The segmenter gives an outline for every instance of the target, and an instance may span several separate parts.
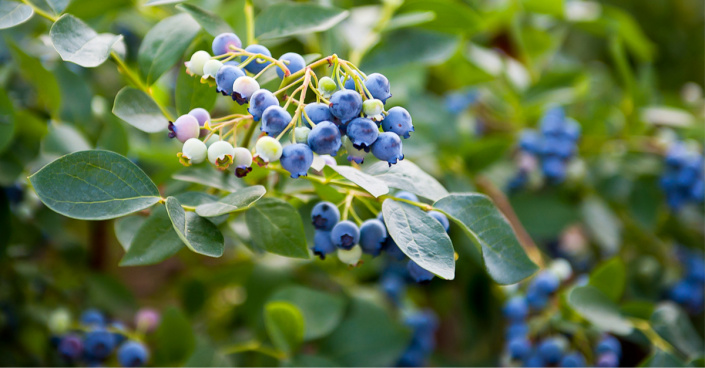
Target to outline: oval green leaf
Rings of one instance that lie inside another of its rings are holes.
[[[0,0],[0,29],[6,29],[20,24],[25,22],[31,18],[34,12],[30,6],[14,1]]]
[[[89,68],[99,66],[109,58],[112,47],[115,43],[122,39],[122,35],[106,34],[99,34],[79,19],[69,14],[64,14],[51,26],[50,35],[53,45],[63,60],[75,63],[81,66]]]
[[[145,79],[148,85],[154,83],[160,76],[174,65],[181,57],[193,39],[200,30],[200,26],[189,14],[181,13],[162,20],[147,33],[138,51],[138,63],[141,74]]]
[[[159,107],[151,97],[142,91],[132,87],[125,87],[117,93],[112,111],[118,117],[136,128],[148,133],[154,133],[166,130],[169,121],[163,115]]]
[[[445,279],[449,280],[454,278],[455,265],[454,250],[450,239],[440,223],[415,206],[387,198],[383,203],[382,208],[386,225],[390,235],[401,250],[421,267]]]
[[[114,232],[117,239],[120,244],[125,251],[128,252],[132,242],[138,230],[146,220],[146,218],[138,215],[129,216],[118,219],[114,222]]]
[[[453,221],[462,227],[465,232],[479,245],[482,255],[486,272],[497,282],[501,284],[513,284],[533,274],[538,268],[528,257],[519,243],[513,230],[507,220],[499,211],[488,197],[478,194],[462,194],[451,194],[434,203],[434,208],[443,211]]]
[[[148,208],[158,202],[161,198],[157,187],[143,171],[128,159],[118,154],[108,151],[92,150],[73,153],[62,157],[45,166],[29,178],[40,199],[51,209],[61,214],[72,218],[88,220],[101,220],[119,217]]]
[[[233,32],[232,28],[221,18],[213,13],[191,4],[181,4],[176,6],[176,8],[190,14],[200,25],[208,33],[215,37],[222,33]]]
[[[390,167],[386,162],[378,162],[368,168],[367,173],[384,182],[388,186],[394,188],[408,191],[428,199],[435,201],[448,195],[448,191],[433,177],[425,172],[411,161],[407,160],[403,160]]]
[[[291,303],[280,301],[266,303],[264,316],[265,326],[272,342],[279,350],[290,353],[296,350],[303,340],[304,336],[304,319],[302,314],[296,306]]]
[[[154,336],[156,341],[153,358],[153,363],[157,366],[181,366],[192,353],[196,346],[196,339],[189,319],[181,310],[174,307],[170,307],[162,314],[159,326]]]
[[[41,146],[44,153],[60,155],[81,151],[89,150],[92,148],[90,144],[81,132],[71,125],[54,121],[51,121],[48,127],[48,132],[42,141]]]
[[[651,317],[650,321],[653,328],[661,337],[667,341],[687,357],[690,359],[694,358],[702,354],[703,340],[696,331],[687,314],[678,306],[671,302],[666,302],[658,306]]]
[[[206,83],[201,83],[200,77],[195,76],[191,76],[184,72],[178,74],[175,92],[175,101],[177,113],[180,115],[186,114],[191,110],[198,107],[203,108],[207,110],[211,110],[215,104],[218,94],[213,92],[212,88]]]
[[[120,262],[120,266],[138,266],[154,264],[158,263],[176,254],[185,245],[175,231],[165,208],[161,206],[155,208],[151,215],[141,224],[132,237],[126,253]],[[124,240],[129,236],[122,235]]]
[[[9,97],[4,89],[0,89],[0,153],[2,153],[10,144],[14,135],[15,129],[15,113],[13,104]]]
[[[179,202],[175,197],[168,197],[165,204],[168,214],[175,229],[179,237],[187,246],[193,252],[212,257],[218,257],[222,256],[224,249],[224,237],[218,228],[211,222],[190,211],[186,212]]]
[[[406,28],[387,33],[383,37],[382,41],[369,52],[362,61],[363,70],[376,70],[384,68],[396,68],[407,64],[428,65],[435,65],[446,61],[453,55],[459,44],[459,36],[410,28]]]
[[[60,88],[55,75],[46,69],[44,67],[39,59],[29,55],[14,43],[7,41],[10,47],[10,51],[18,67],[23,78],[31,83],[33,87],[42,102],[53,116],[57,116],[61,105],[61,95]]]
[[[302,221],[297,210],[290,204],[280,199],[272,198],[264,198],[260,200],[245,213],[245,220],[255,248],[263,249],[269,252],[289,257],[300,258],[310,258]]]
[[[604,331],[611,332],[620,335],[629,335],[632,331],[632,325],[621,313],[617,305],[612,302],[606,295],[599,290],[591,286],[575,287],[568,295],[568,303],[574,310],[590,322],[596,327]]]
[[[288,36],[300,34],[307,34],[324,31],[331,28],[347,17],[348,12],[344,10],[332,7],[326,7],[315,4],[307,3],[301,3],[281,2],[264,9],[256,18],[256,34],[259,39],[268,39]]]
[[[339,174],[362,188],[375,197],[378,197],[389,193],[389,189],[385,182],[363,172],[358,169],[349,166],[337,165],[328,166]]]
[[[184,169],[172,175],[172,178],[177,180],[199,184],[206,186],[215,188],[229,192],[234,192],[242,188],[242,185],[238,179],[231,173],[220,171],[216,169],[211,165],[206,165],[202,166],[192,166]]]
[[[600,290],[613,301],[617,302],[621,297],[626,285],[626,269],[623,262],[620,258],[616,257],[607,261],[592,271],[589,280],[589,285],[590,285]]]
[[[303,316],[305,329],[304,339],[309,340],[316,339],[325,336],[334,330],[343,318],[344,310],[346,302],[343,297],[301,286],[288,286],[277,291],[268,299],[271,301],[284,301],[295,305],[301,312]]]
[[[216,202],[199,205],[196,209],[196,213],[200,216],[207,217],[213,217],[231,213],[248,209],[266,193],[266,189],[260,185],[254,186],[242,189],[224,197]]]

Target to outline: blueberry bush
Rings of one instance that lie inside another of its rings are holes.
[[[419,0],[345,1],[160,0],[0,0],[0,365],[141,366],[700,366],[704,365],[705,251],[704,171],[705,103],[702,92],[704,4],[695,0],[522,0],[500,1]]]

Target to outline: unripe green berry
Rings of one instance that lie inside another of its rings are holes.
[[[321,94],[326,98],[330,97],[332,94],[338,90],[338,87],[334,80],[329,77],[322,77],[319,81],[318,85],[318,89]]]
[[[184,143],[182,151],[176,155],[180,158],[180,162],[185,166],[189,166],[193,164],[199,164],[205,161],[208,151],[206,144],[200,140],[196,138],[191,138]]]
[[[218,60],[213,59],[209,59],[204,65],[203,70],[203,77],[207,78],[209,77],[214,79],[219,69],[222,67],[223,63]]]
[[[363,102],[363,113],[368,117],[373,120],[380,120],[383,118],[382,113],[384,110],[384,104],[381,100],[375,99],[370,99]]]
[[[211,56],[208,52],[201,50],[196,52],[192,55],[187,67],[190,72],[196,75],[203,76],[204,67],[206,63],[210,60]]]
[[[359,262],[362,255],[362,248],[358,245],[354,245],[351,249],[347,250],[340,248],[337,250],[337,254],[340,261],[348,265],[352,266],[356,266]]]
[[[295,141],[298,143],[307,143],[308,138],[309,134],[311,131],[311,129],[306,127],[296,127],[294,131]]]
[[[232,145],[228,142],[224,141],[219,141],[212,144],[208,149],[208,160],[212,163],[219,169],[224,170],[232,164],[233,160],[234,149]]]
[[[243,166],[245,167],[249,167],[252,165],[253,157],[250,151],[243,147],[236,147],[234,150],[233,160],[233,164],[237,167]]]
[[[282,147],[279,141],[272,137],[264,136],[259,139],[256,144],[255,148],[258,155],[263,159],[268,162],[273,162],[278,161],[282,154]]]
[[[50,314],[48,321],[48,327],[51,332],[56,335],[62,335],[70,329],[71,325],[71,316],[69,312],[65,309],[57,309]]]
[[[218,134],[214,134],[206,141],[205,142],[206,146],[209,147],[214,143],[220,141],[220,137]]]

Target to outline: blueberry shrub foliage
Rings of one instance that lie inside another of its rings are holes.
[[[702,76],[702,3],[678,0],[676,6],[606,1],[533,1],[387,0],[361,3],[348,1],[0,0],[0,264],[0,361],[3,365],[222,366],[414,366],[437,365],[573,366],[702,365],[705,264],[703,257],[703,115]],[[665,25],[663,12],[683,21]]]

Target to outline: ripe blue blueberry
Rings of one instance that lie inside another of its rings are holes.
[[[596,363],[597,368],[598,367],[617,367],[619,364],[619,358],[616,354],[612,353],[606,353],[598,355]]]
[[[609,335],[605,335],[597,344],[595,350],[597,355],[608,353],[614,353],[617,357],[621,357],[622,352],[621,345],[618,339],[613,336]]]
[[[288,111],[278,105],[273,105],[265,109],[262,115],[262,120],[260,128],[263,132],[270,136],[275,137],[282,133],[291,121],[292,118]]]
[[[508,300],[505,304],[503,308],[503,313],[505,317],[512,321],[518,322],[523,320],[528,314],[528,306],[527,302],[525,298],[521,296],[514,296]]]
[[[216,74],[215,78],[216,82],[216,91],[228,96],[233,94],[233,85],[236,80],[241,77],[245,76],[245,73],[239,68],[235,66],[225,64],[220,68]]]
[[[418,197],[414,194],[410,192],[406,191],[400,191],[394,196],[397,198],[403,199],[411,201],[417,202],[419,201]]]
[[[529,129],[522,131],[519,142],[520,148],[525,151],[534,154],[539,154],[542,149],[543,145],[543,139],[541,135],[535,130]]]
[[[313,162],[313,153],[307,144],[296,143],[284,147],[282,153],[280,160],[283,168],[290,172],[292,178],[297,178],[301,176],[307,176],[307,172]]]
[[[559,362],[563,355],[565,348],[565,342],[561,339],[555,337],[551,337],[544,340],[537,346],[537,351],[543,360],[550,364],[554,364]]]
[[[400,303],[405,290],[405,283],[403,278],[393,273],[385,273],[380,280],[380,284],[382,289],[389,298],[396,304]]]
[[[548,295],[539,291],[534,288],[530,288],[527,293],[526,300],[529,306],[535,310],[539,310],[543,309],[547,306],[548,302]]]
[[[560,367],[585,367],[586,363],[585,358],[582,353],[574,351],[565,355],[560,362]]]
[[[110,324],[110,328],[113,334],[116,344],[120,344],[126,340],[127,336],[126,337],[127,328],[122,322],[116,321]]]
[[[315,124],[317,124],[323,121],[327,121],[334,122],[334,117],[331,113],[329,107],[323,103],[309,103],[304,107],[304,111],[310,120]],[[302,117],[303,124],[310,128],[311,126],[308,120],[304,117]]]
[[[68,334],[60,339],[58,348],[59,354],[64,358],[68,360],[72,360],[77,359],[82,355],[83,351],[83,343],[80,337],[74,334]]]
[[[449,230],[449,226],[450,226],[448,218],[442,213],[437,211],[430,211],[426,214],[435,219],[442,225],[446,232],[450,231]]]
[[[392,132],[384,132],[379,134],[378,138],[372,146],[371,151],[375,157],[382,161],[387,161],[390,167],[392,164],[396,164],[399,160],[403,160],[404,156],[402,153],[402,143],[400,137],[396,134]]]
[[[337,126],[331,122],[327,121],[323,121],[314,126],[308,137],[308,144],[314,152],[320,155],[327,154],[334,156],[336,155],[342,144],[340,132]]]
[[[351,90],[341,90],[336,92],[331,96],[329,108],[332,115],[341,120],[341,122],[346,123],[352,119],[359,116],[362,110],[362,98],[358,92]]]
[[[410,276],[415,282],[420,283],[429,282],[434,278],[434,274],[426,270],[420,266],[415,262],[413,260],[409,260],[407,264],[407,270]]]
[[[360,232],[358,226],[354,223],[345,219],[344,221],[338,222],[333,228],[331,232],[331,237],[333,244],[342,249],[348,250],[353,248],[359,241],[360,236]]]
[[[336,246],[332,243],[331,232],[322,230],[316,230],[314,236],[314,245],[312,248],[314,255],[319,257],[321,260],[325,259],[326,255],[333,253],[337,250]]]
[[[542,133],[546,136],[555,135],[559,135],[562,133],[566,118],[565,113],[562,107],[555,107],[548,110],[543,116],[540,121],[540,128]]]
[[[279,58],[279,61],[283,62],[286,66],[290,74],[293,74],[301,70],[303,70],[306,65],[305,61],[303,57],[296,53],[290,52],[286,53]],[[277,74],[282,80],[285,76],[285,72],[281,68],[277,67]]]
[[[564,136],[570,141],[575,142],[580,138],[582,128],[578,122],[573,119],[567,119],[563,132]]]
[[[553,273],[549,271],[543,271],[534,277],[531,284],[529,288],[535,288],[539,291],[545,294],[550,294],[556,291],[560,285],[560,281],[557,276]]]
[[[510,324],[507,328],[505,334],[507,339],[511,339],[517,337],[526,337],[529,332],[529,328],[526,323],[522,321],[523,322],[515,322]]]
[[[369,91],[372,95],[372,98],[378,99],[384,103],[392,96],[390,92],[390,84],[388,80],[384,75],[377,73],[371,73],[365,81],[365,86]]]
[[[260,121],[263,113],[268,107],[273,106],[278,106],[279,102],[277,98],[273,93],[268,90],[264,89],[259,89],[251,96],[248,111],[253,117],[254,121]]]
[[[382,222],[376,219],[369,219],[364,221],[360,227],[360,245],[364,253],[370,254],[376,257],[380,252],[387,235],[386,227]]]
[[[222,55],[234,51],[230,47],[232,46],[238,48],[242,48],[242,43],[238,36],[233,33],[222,33],[215,37],[212,44],[212,51],[215,56]]]
[[[356,90],[355,79],[351,76],[347,74],[346,75],[344,81],[344,88],[350,90]],[[364,78],[361,74],[356,71],[354,73],[359,77],[362,83],[364,83]]]
[[[354,148],[367,150],[368,151],[379,135],[379,128],[372,120],[365,118],[355,118],[347,124],[346,133]]]
[[[340,218],[340,213],[337,207],[333,203],[324,201],[316,204],[313,208],[311,213],[311,217],[313,225],[317,230],[327,231],[331,231],[335,225],[339,222]]]
[[[388,236],[383,246],[383,249],[386,254],[393,259],[400,261],[404,260],[406,257],[405,253],[400,249],[391,236]]]
[[[549,181],[556,182],[561,182],[565,179],[566,171],[566,166],[565,162],[561,159],[557,157],[553,157],[549,156],[544,159],[541,164],[543,172],[546,177]]]
[[[120,346],[117,353],[117,357],[118,361],[122,367],[140,367],[146,364],[149,356],[148,352],[145,346],[139,342],[133,341],[129,341]]]
[[[448,111],[454,114],[458,114],[465,110],[477,101],[479,96],[479,92],[475,89],[468,89],[464,90],[452,92],[446,95],[445,100],[445,106]]]
[[[106,321],[105,317],[98,309],[88,309],[83,311],[80,317],[80,323],[85,326],[101,327],[106,325]]]
[[[272,62],[260,58],[256,58],[248,63],[244,68],[252,74],[256,74],[260,72],[267,66]],[[255,54],[261,54],[268,57],[271,57],[271,52],[264,46],[256,44],[246,46],[245,51]],[[248,59],[248,56],[241,56],[240,60],[243,62]]]
[[[508,351],[510,355],[513,359],[524,359],[530,355],[532,350],[531,349],[531,344],[529,340],[524,337],[517,337],[510,340],[508,344]]]
[[[98,328],[86,333],[84,341],[84,347],[86,354],[92,358],[99,360],[102,360],[108,357],[112,352],[115,347],[115,339],[112,333],[102,328]]]

